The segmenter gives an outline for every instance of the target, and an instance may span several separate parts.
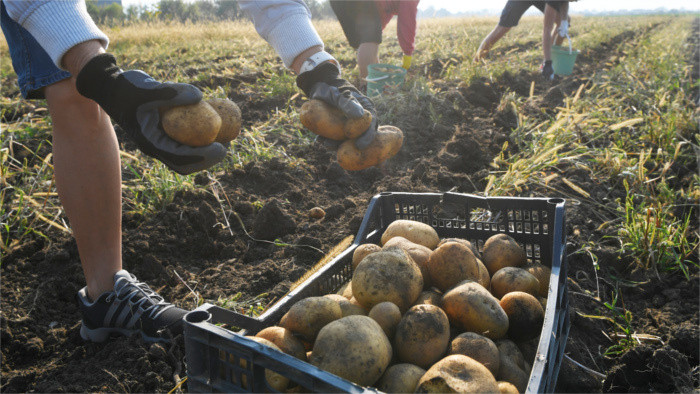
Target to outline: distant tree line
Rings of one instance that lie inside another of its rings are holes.
[[[86,0],[87,10],[96,23],[104,25],[116,25],[140,21],[171,21],[190,22],[234,20],[244,17],[237,0],[199,0],[192,2],[187,2],[183,0],[161,0],[153,6],[130,6],[125,9],[119,3],[114,3],[104,6],[99,6],[96,0]],[[333,18],[334,16],[328,0],[304,0],[311,10],[312,18],[317,19]]]

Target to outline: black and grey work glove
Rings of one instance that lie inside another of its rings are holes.
[[[367,148],[377,135],[378,120],[375,108],[371,100],[360,92],[351,84],[340,76],[337,66],[331,63],[324,63],[311,70],[300,74],[297,78],[297,86],[305,93],[308,98],[321,100],[328,104],[341,110],[347,117],[356,118],[362,117],[365,109],[372,114],[372,122],[368,130],[355,140],[355,144],[359,150]],[[318,139],[324,140],[323,136]]]
[[[554,77],[554,72],[551,60],[547,60],[542,64],[541,69],[541,73],[545,80],[549,81],[553,79]]]
[[[163,83],[158,82],[142,71],[138,70],[123,71],[117,65],[113,55],[105,53],[95,57],[86,64],[76,78],[77,89],[80,94],[97,102],[105,111],[133,140],[142,152],[159,160],[175,172],[182,174],[188,174],[206,169],[221,161],[226,156],[226,149],[221,143],[215,143],[202,147],[191,147],[177,142],[165,134],[160,123],[159,108],[199,103],[202,98],[202,92],[193,85],[167,82]]]

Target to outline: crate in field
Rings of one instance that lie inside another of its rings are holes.
[[[391,222],[401,219],[420,221],[434,227],[441,239],[451,237],[468,239],[481,250],[485,241],[494,234],[505,233],[517,240],[525,249],[528,261],[539,262],[552,268],[544,321],[535,359],[528,361],[533,365],[526,392],[553,392],[569,331],[568,298],[566,287],[566,246],[564,200],[557,198],[486,197],[453,193],[396,193],[386,192],[372,198],[353,244],[256,318],[250,317],[206,303],[185,316],[185,336],[188,389],[193,392],[269,392],[274,391],[266,382],[265,369],[281,374],[300,387],[302,392],[377,392],[373,387],[362,387],[293,357],[248,339],[243,335],[253,335],[264,328],[275,325],[294,303],[304,298],[332,293],[352,277],[352,255],[357,246],[366,243],[380,243],[381,235]],[[237,333],[219,326],[225,325],[241,328]]]

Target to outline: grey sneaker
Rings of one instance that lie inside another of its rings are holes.
[[[125,270],[121,270],[115,274],[114,291],[103,293],[91,303],[87,298],[87,287],[80,290],[77,295],[79,307],[82,315],[82,323],[80,333],[82,338],[94,342],[103,342],[112,334],[129,336],[137,332],[141,334],[144,340],[150,342],[166,342],[176,335],[182,332],[182,319],[188,311],[177,307],[167,302],[146,284],[138,281],[135,277]]]

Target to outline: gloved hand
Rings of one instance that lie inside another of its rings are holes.
[[[568,34],[568,30],[569,24],[568,20],[564,20],[562,21],[561,22],[558,31],[559,36],[562,37],[562,38],[567,36]]]
[[[402,67],[407,70],[410,68],[412,61],[412,56],[407,55],[403,55],[403,62]]]
[[[159,160],[175,172],[182,174],[188,174],[206,169],[221,161],[226,155],[226,149],[221,143],[215,143],[202,147],[192,147],[178,143],[165,134],[160,123],[159,107],[165,107],[194,104],[202,100],[202,92],[193,85],[178,83],[159,83],[142,71],[138,70],[123,71],[117,67],[115,57],[106,53],[95,57],[86,64],[76,78],[77,89],[80,94],[97,102],[107,113],[133,140],[142,152]]]
[[[349,117],[354,118],[362,117],[365,109],[372,114],[372,122],[368,130],[355,140],[356,147],[361,150],[367,148],[377,135],[378,120],[375,108],[371,100],[362,94],[351,84],[340,76],[339,70],[334,64],[327,62],[297,76],[297,85],[305,94],[308,98],[321,100],[334,107],[338,108]],[[326,138],[318,137],[321,141]]]
[[[542,64],[541,69],[541,73],[544,78],[548,81],[553,79],[554,77],[554,72],[551,60],[547,60]]]

